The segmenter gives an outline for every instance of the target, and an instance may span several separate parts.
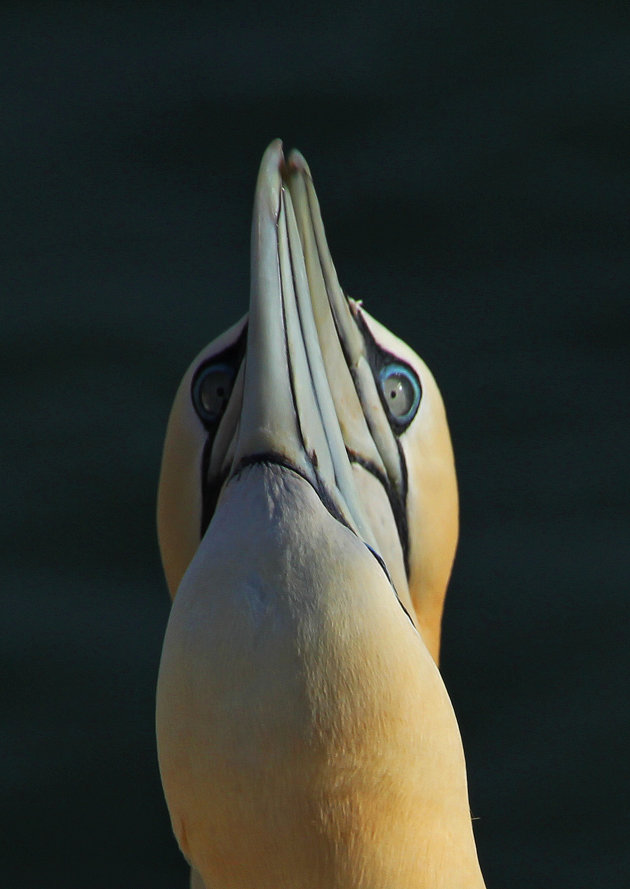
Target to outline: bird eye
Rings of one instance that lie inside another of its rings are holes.
[[[417,412],[422,393],[421,386],[416,374],[407,366],[399,363],[391,363],[382,367],[379,374],[380,387],[391,418],[398,426],[405,426],[409,424]]]
[[[227,404],[232,388],[235,374],[233,368],[225,364],[214,364],[206,367],[198,374],[193,384],[192,395],[195,408],[201,419],[208,423],[214,423],[220,418]]]

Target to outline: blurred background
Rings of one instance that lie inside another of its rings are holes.
[[[260,156],[272,137],[303,150],[313,172],[341,284],[424,357],[438,378],[449,412],[461,488],[461,540],[446,609],[442,667],[463,733],[479,854],[488,887],[627,887],[630,873],[628,834],[628,454],[630,22],[626,4],[548,1],[543,4],[437,2],[249,4],[232,3],[5,3],[0,7],[1,317],[3,494],[2,633],[1,881],[4,886],[183,889],[188,875],[170,832],[156,762],[153,720],[155,680],[169,606],[155,538],[154,505],[163,434],[175,387],[195,352],[247,309],[250,209]]]

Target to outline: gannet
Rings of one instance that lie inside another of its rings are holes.
[[[161,778],[175,836],[192,869],[191,886],[219,889],[473,889],[484,886],[471,827],[464,755],[456,718],[438,668],[442,607],[458,537],[458,502],[453,456],[443,402],[431,372],[414,352],[341,291],[329,251],[309,168],[299,151],[285,155],[278,139],[264,153],[256,186],[252,227],[249,313],[200,352],[182,380],[168,421],[158,496],[158,531],[164,570],[173,602],[164,641],[158,680],[156,724]]]

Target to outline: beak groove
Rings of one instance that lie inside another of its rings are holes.
[[[338,394],[337,416],[345,418],[344,439],[349,451],[360,455],[384,474],[399,492],[403,486],[403,475],[397,445],[381,402],[367,357],[365,340],[353,314],[359,311],[358,305],[347,299],[340,286],[327,242],[318,200],[307,163],[298,151],[293,150],[289,157],[289,168],[293,173],[290,183],[295,202],[300,208],[301,227],[300,232],[309,269],[309,279],[323,286],[323,296],[316,301],[320,307],[320,341],[330,345],[325,366],[336,367],[335,379],[344,380],[343,386],[335,387],[333,391]],[[322,289],[317,285],[313,290],[314,304]],[[347,402],[351,398],[354,402],[350,410]],[[345,376],[351,376],[351,380],[345,381]]]

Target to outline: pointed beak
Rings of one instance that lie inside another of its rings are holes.
[[[272,143],[263,156],[256,188],[251,238],[251,290],[241,413],[229,478],[254,462],[274,462],[296,472],[309,482],[329,509],[378,554],[376,542],[358,495],[343,435],[351,435],[377,464],[383,465],[368,429],[345,354],[361,354],[361,335],[344,296],[338,289],[338,305],[331,304],[326,284],[335,273],[323,234],[318,210],[314,221],[311,205],[312,184],[307,166],[296,151],[285,161],[280,140]],[[344,429],[338,418],[344,416]]]

